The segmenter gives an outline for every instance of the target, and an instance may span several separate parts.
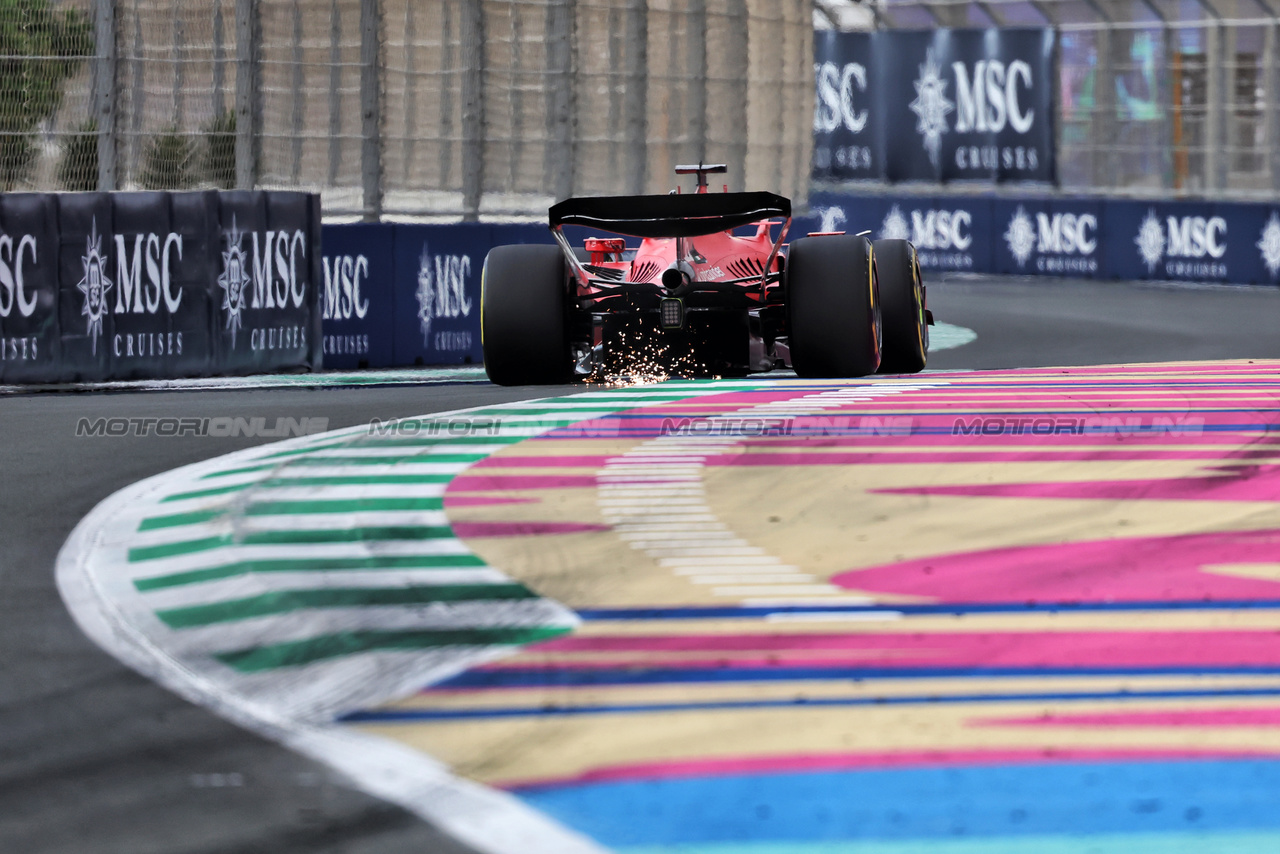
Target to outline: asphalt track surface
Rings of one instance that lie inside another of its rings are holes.
[[[499,389],[482,383],[407,388],[23,395],[0,398],[0,430],[5,438],[0,497],[0,734],[0,852],[343,852],[466,851],[408,814],[352,790],[324,768],[246,733],[153,685],[97,649],[75,626],[58,596],[52,573],[56,553],[77,522],[104,497],[144,477],[269,440],[159,437],[76,438],[75,427],[80,417],[327,417],[331,429],[396,417],[565,393],[565,389]],[[931,368],[972,369],[1176,360],[1280,357],[1280,336],[1275,335],[1280,290],[1170,287],[1043,280],[997,280],[957,277],[931,283],[930,303],[938,319],[977,331],[976,342],[935,355]]]

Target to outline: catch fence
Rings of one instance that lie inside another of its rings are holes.
[[[0,60],[22,72],[0,80],[0,189],[79,190],[286,187],[320,191],[327,216],[464,218],[544,214],[549,202],[575,194],[666,192],[676,162],[726,161],[731,187],[773,190],[802,199],[807,191],[812,145],[812,8],[809,0],[64,0],[0,0]]]
[[[1270,197],[1280,190],[1280,3],[1269,0],[880,0],[866,6],[868,25],[887,28],[954,27],[1054,27],[1059,33],[1058,142],[1058,185],[1064,190],[1116,194],[1185,196],[1210,195],[1245,199]]]

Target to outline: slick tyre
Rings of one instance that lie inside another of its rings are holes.
[[[875,374],[881,359],[881,317],[871,241],[861,236],[842,235],[804,238],[791,242],[786,267],[789,345],[793,369],[801,377],[854,377]]]
[[[484,366],[491,381],[501,385],[538,385],[568,383],[572,373],[572,363],[567,332],[566,297],[568,286],[567,264],[559,247],[550,245],[512,245],[493,248],[486,258],[482,273],[481,296],[481,331]]]
[[[926,321],[924,287],[914,246],[908,240],[886,239],[873,242],[883,328],[882,352],[879,374],[917,373],[925,368],[928,345],[928,330]]]

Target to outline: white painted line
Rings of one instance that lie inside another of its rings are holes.
[[[180,572],[221,566],[233,562],[258,560],[330,558],[367,558],[373,556],[415,556],[470,555],[470,550],[456,538],[414,541],[366,541],[347,543],[304,545],[293,544],[238,546],[228,546],[161,559],[133,561],[129,564],[136,575],[155,575],[161,565],[166,572]]]
[[[760,596],[772,595],[777,596],[800,596],[836,592],[841,589],[828,584],[798,585],[783,585],[773,586],[765,584],[713,588],[713,595],[731,597]]]
[[[774,564],[745,565],[739,564],[711,565],[704,565],[674,568],[674,574],[678,576],[704,576],[710,573],[731,573],[745,576],[764,575],[776,573],[797,573],[801,571],[795,566],[779,564]]]
[[[661,565],[670,567],[730,565],[735,566],[758,565],[781,565],[780,559],[772,556],[756,557],[738,557],[720,556],[712,557],[664,558],[659,561]]]
[[[705,585],[764,584],[795,584],[814,581],[814,576],[806,573],[784,573],[773,575],[762,574],[756,575],[751,574],[731,575],[705,575],[689,576],[693,583]]]

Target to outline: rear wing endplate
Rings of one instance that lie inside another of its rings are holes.
[[[644,238],[689,238],[725,231],[771,218],[791,218],[791,203],[789,199],[769,192],[747,192],[571,198],[549,208],[549,225],[554,231],[565,225],[586,226],[625,235]]]

